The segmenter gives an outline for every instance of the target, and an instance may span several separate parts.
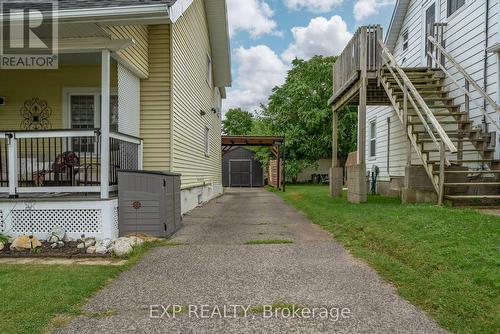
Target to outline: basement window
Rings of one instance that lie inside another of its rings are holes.
[[[466,0],[447,0],[447,12],[449,18],[452,15],[465,4]]]
[[[374,120],[370,122],[370,150],[369,148],[370,157],[375,157],[376,155],[376,120]]]

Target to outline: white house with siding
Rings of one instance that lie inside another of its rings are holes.
[[[358,175],[353,182],[359,184],[354,201],[364,201],[366,197],[365,187],[359,185],[365,183],[365,175],[378,168],[379,193],[399,194],[410,201],[421,200],[440,201],[447,199],[453,201],[477,200],[486,203],[500,199],[499,167],[500,151],[499,71],[500,34],[500,1],[494,0],[397,0],[387,33],[383,36],[381,27],[361,27],[335,65],[334,76],[334,94],[330,100],[335,114],[344,104],[359,105]],[[417,194],[410,195],[406,190],[417,187]],[[332,172],[341,173],[337,168],[335,158]],[[421,195],[424,190],[430,192],[430,196]],[[366,44],[362,43],[363,37],[367,38]]]
[[[120,168],[181,173],[181,208],[184,213],[222,193],[221,138],[221,104],[231,83],[230,51],[226,4],[226,0],[109,0],[105,1],[59,0],[58,5],[58,24],[59,64],[57,69],[22,70],[0,68],[0,234],[33,234],[43,239],[53,226],[63,227],[71,236],[115,237],[118,232],[117,172]]]

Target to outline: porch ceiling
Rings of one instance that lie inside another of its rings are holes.
[[[58,31],[59,39],[76,38],[103,37],[110,37],[110,33],[108,32],[102,27],[95,23],[89,22],[81,23],[70,22],[66,23],[59,23],[58,27]],[[39,28],[37,33],[40,37],[44,37],[46,38],[51,36],[51,31],[52,27],[48,25],[44,25]]]

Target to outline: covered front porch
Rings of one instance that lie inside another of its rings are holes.
[[[61,55],[58,69],[27,71],[1,70],[0,94],[5,102],[0,107],[0,198],[38,197],[37,194],[60,193],[99,194],[101,199],[107,199],[117,188],[117,170],[122,169],[142,169],[142,141],[139,137],[139,80],[134,74],[112,57],[112,51],[108,49],[103,50],[82,53],[68,52]]]
[[[123,57],[120,52],[135,44],[132,39],[113,40],[105,36],[79,38],[64,38],[59,41],[59,69],[33,70],[1,70],[0,94],[4,103],[0,106],[0,233],[14,236],[21,234],[34,235],[43,239],[52,227],[58,226],[64,228],[71,237],[78,238],[83,234],[100,238],[116,237],[118,220],[117,199],[118,171],[122,169],[142,170],[142,152],[143,142],[139,135],[140,105],[140,75]],[[80,27],[79,33],[89,31]]]

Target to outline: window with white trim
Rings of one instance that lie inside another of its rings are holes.
[[[374,120],[370,122],[370,147],[369,149],[370,157],[375,157],[376,155],[376,120]]]
[[[204,130],[204,148],[205,156],[208,157],[210,156],[210,131],[209,127],[206,126]]]
[[[99,128],[101,125],[101,96],[99,90],[91,88],[87,89],[70,89],[67,90],[67,105],[64,107],[67,119],[66,125],[71,129],[88,129]],[[72,150],[81,153],[86,152],[88,153],[96,151],[97,147],[91,138],[72,139]],[[118,97],[115,91],[110,94],[110,131],[118,131]]]
[[[407,50],[408,49],[409,37],[409,33],[407,28],[403,33],[403,51]]]
[[[209,55],[207,53],[207,76],[206,81],[210,88],[212,88],[212,69],[212,61]]]
[[[447,0],[447,11],[448,17],[452,15],[465,4],[466,0]]]

